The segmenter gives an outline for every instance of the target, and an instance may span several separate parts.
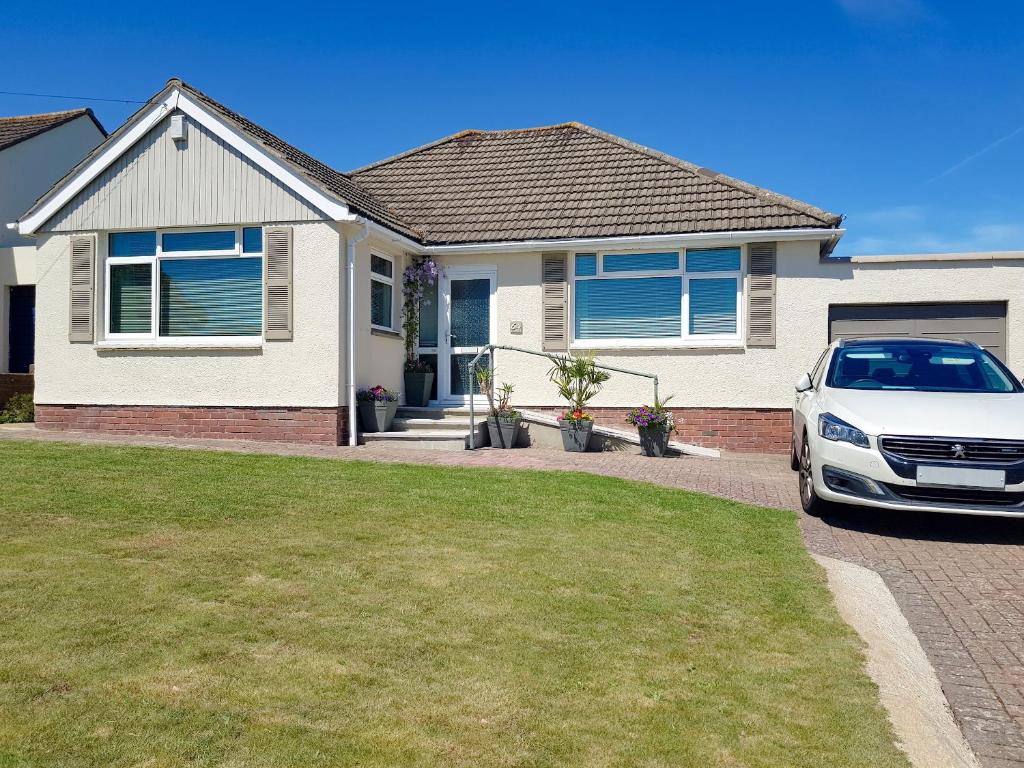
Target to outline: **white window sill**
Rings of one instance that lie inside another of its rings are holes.
[[[625,340],[579,341],[570,343],[570,350],[590,351],[647,350],[655,351],[676,350],[744,350],[746,345],[742,339],[709,340],[673,340],[669,339],[662,341],[633,341]]]
[[[98,350],[244,350],[261,350],[263,346],[263,339],[253,339],[227,340],[212,340],[208,341],[198,340],[181,341],[159,340],[107,340],[96,342],[93,347]]]

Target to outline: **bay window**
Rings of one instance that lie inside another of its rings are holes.
[[[740,341],[740,314],[742,283],[742,253],[739,247],[641,253],[576,253],[572,262],[573,280],[572,303],[574,345],[583,346],[652,346],[682,344],[736,343]]]
[[[118,232],[109,234],[106,264],[106,337],[111,340],[156,339],[249,339],[261,337],[263,322],[263,233],[260,227],[240,228],[222,228],[199,231],[166,231]]]

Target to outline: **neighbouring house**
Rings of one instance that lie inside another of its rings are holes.
[[[104,140],[106,133],[89,108],[66,111],[0,118],[0,408],[13,393],[32,391],[31,368],[34,362],[35,270],[35,241],[2,225],[13,221],[85,155]]]
[[[793,384],[835,335],[928,334],[977,338],[1019,370],[1024,363],[1024,253],[840,261],[830,256],[843,231],[840,216],[575,123],[524,130],[466,131],[349,173],[335,171],[176,78],[19,218],[20,234],[35,237],[38,246],[36,404],[39,427],[337,443],[349,440],[354,388],[379,384],[401,390],[404,348],[400,321],[402,271],[415,260],[429,256],[444,269],[424,312],[418,350],[437,367],[436,402],[459,405],[471,395],[468,364],[483,344],[496,343],[547,352],[592,353],[607,364],[654,373],[684,422],[680,439],[705,446],[757,451],[787,449]],[[504,351],[495,355],[496,379],[514,383],[517,406],[550,413],[560,406],[544,359]],[[615,374],[594,404],[597,417],[619,424],[626,409],[651,399],[649,380]]]

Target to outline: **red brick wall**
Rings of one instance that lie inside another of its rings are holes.
[[[343,408],[301,408],[138,406],[54,405],[36,404],[35,419],[38,428],[54,430],[78,430],[99,431],[130,435],[149,435],[190,438],[242,439],[337,445],[347,440],[347,411]]]
[[[34,376],[31,374],[0,374],[0,411],[12,395],[24,393],[32,394],[34,386]]]
[[[700,408],[671,408],[676,418],[678,434],[672,438],[683,442],[708,447],[741,452],[761,452],[784,453],[790,449],[792,423],[790,409]],[[627,430],[633,428],[624,420],[630,408],[595,407],[588,409],[598,424]],[[565,410],[546,406],[527,406],[522,409],[555,415],[559,415]]]

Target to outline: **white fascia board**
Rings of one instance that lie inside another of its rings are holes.
[[[767,240],[780,241],[808,241],[837,240],[845,234],[846,229],[826,229],[805,228],[801,229],[752,230],[706,233],[673,234],[596,238],[568,238],[451,245],[436,245],[420,246],[422,252],[434,255],[455,255],[463,253],[515,251],[526,251],[591,248],[599,250],[628,249],[642,247],[683,247],[696,244],[721,244],[758,242]]]
[[[33,234],[76,195],[127,151],[172,111],[179,109],[216,135],[241,154],[336,221],[351,221],[356,220],[346,205],[326,195],[280,161],[255,145],[238,131],[203,108],[176,88],[138,120],[135,125],[83,168],[54,195],[29,216],[18,222],[18,231],[24,235]]]
[[[991,252],[972,252],[921,254],[887,255],[868,255],[848,257],[848,261],[858,264],[887,263],[943,262],[954,261],[988,261],[1011,260],[1024,260],[1024,251],[993,251]]]

